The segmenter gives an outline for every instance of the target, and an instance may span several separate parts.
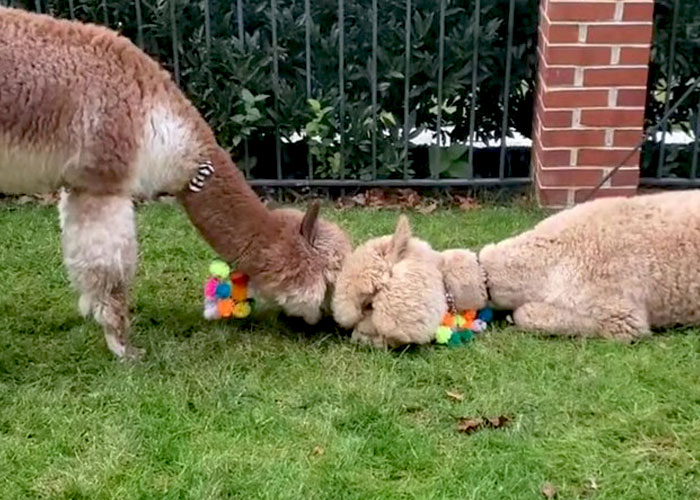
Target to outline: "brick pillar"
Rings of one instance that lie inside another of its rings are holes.
[[[600,0],[578,1],[540,0],[538,92],[536,98],[533,145],[533,169],[538,198],[543,206],[554,207],[569,206],[581,201],[612,167],[616,166],[642,138],[644,109],[653,15],[653,0]],[[629,195],[636,193],[639,177],[639,155],[635,154],[606,184],[596,196]]]

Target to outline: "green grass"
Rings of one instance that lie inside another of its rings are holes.
[[[420,348],[403,352],[382,352],[351,345],[343,333],[328,325],[316,329],[269,317],[257,323],[208,323],[201,319],[200,288],[211,254],[176,206],[142,205],[138,215],[142,257],[134,298],[134,344],[147,349],[147,358],[139,364],[117,363],[107,352],[98,326],[81,320],[61,265],[57,217],[52,207],[5,205],[0,212],[0,498],[105,499],[320,499],[431,498],[478,499],[541,498],[542,483],[553,482],[562,498],[631,499],[700,498],[700,337],[697,330],[672,331],[630,347],[610,342],[543,339],[500,326],[461,349]],[[439,248],[482,245],[530,226],[543,215],[524,209],[489,208],[468,213],[448,212],[411,216],[416,233]],[[348,229],[356,241],[392,231],[397,213],[364,211],[333,212],[325,213]],[[464,435],[454,431],[459,416],[513,414],[510,427]],[[446,390],[465,394],[462,402],[446,397]]]

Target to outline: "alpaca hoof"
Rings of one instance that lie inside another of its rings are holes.
[[[131,362],[141,361],[144,357],[146,352],[144,348],[137,348],[131,345],[127,345],[123,356],[120,358],[122,361]]]

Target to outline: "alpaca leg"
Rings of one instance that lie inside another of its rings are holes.
[[[632,306],[621,304],[616,304],[612,301],[608,304],[585,308],[585,315],[580,311],[555,305],[550,303],[538,302],[526,303],[515,311],[513,317],[516,326],[524,330],[533,331],[554,335],[613,338],[618,340],[629,341],[635,340],[650,333],[649,327],[642,312]]]
[[[128,339],[129,322],[128,305],[128,289],[136,268],[137,260],[137,244],[132,201],[128,198],[116,196],[97,196],[82,192],[62,193],[59,207],[61,224],[64,261],[71,281],[80,294],[79,309],[84,316],[91,315],[102,325],[108,348],[118,357],[138,358],[143,352],[130,346]]]

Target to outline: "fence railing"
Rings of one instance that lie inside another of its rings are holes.
[[[462,3],[449,0],[338,0],[315,2],[308,0],[238,0],[234,2],[165,0],[30,0],[35,4],[19,6],[57,15],[105,24],[124,33],[171,70],[174,78],[209,120],[223,145],[230,148],[253,184],[272,186],[417,186],[523,185],[530,182],[529,138],[535,79],[537,0],[470,0]]]
[[[699,186],[698,167],[700,152],[700,11],[696,0],[656,0],[654,15],[654,39],[650,64],[646,116],[648,131],[646,141],[642,149],[642,184],[652,186],[682,187]]]

